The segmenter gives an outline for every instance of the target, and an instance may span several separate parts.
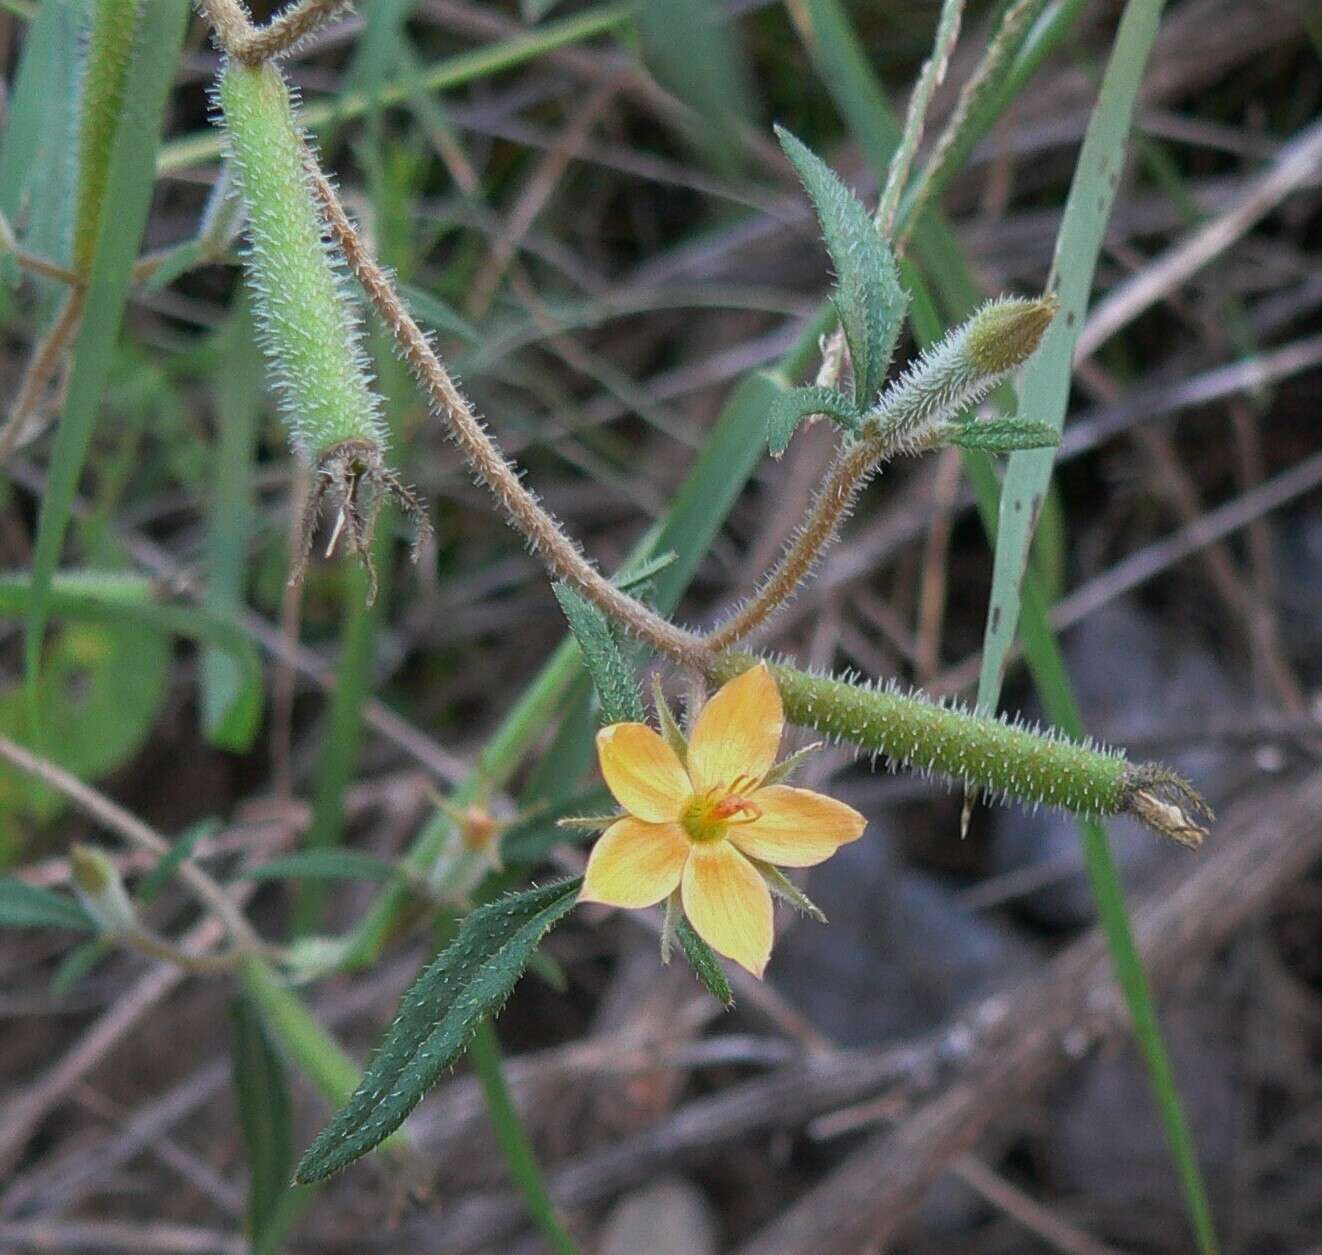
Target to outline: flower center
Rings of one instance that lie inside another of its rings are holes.
[[[761,809],[744,794],[753,792],[757,782],[747,776],[739,776],[730,785],[719,785],[692,796],[681,817],[681,824],[688,836],[697,843],[711,843],[724,839],[729,826],[750,823],[761,816]]]

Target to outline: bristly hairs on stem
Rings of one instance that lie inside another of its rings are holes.
[[[675,660],[692,667],[708,663],[711,654],[700,637],[675,625],[612,585],[587,559],[528,488],[498,448],[440,360],[431,343],[401,302],[386,271],[370,256],[328,181],[307,155],[309,175],[331,231],[349,267],[394,336],[400,352],[477,479],[488,488],[513,526],[556,577],[565,580],[633,635]]]

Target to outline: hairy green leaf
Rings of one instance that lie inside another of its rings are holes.
[[[504,897],[469,913],[452,942],[432,960],[405,995],[393,1023],[373,1055],[354,1094],[316,1138],[297,1166],[296,1179],[305,1184],[334,1174],[374,1148],[399,1127],[444,1069],[461,1054],[484,1017],[497,1011],[508,996],[542,937],[576,902],[582,879],[578,877]]]
[[[646,718],[635,675],[604,616],[575,590],[566,584],[557,581],[552,588],[583,654],[584,663],[600,696],[602,716],[606,723],[641,722]]]
[[[783,127],[775,130],[784,150],[795,167],[816,208],[828,252],[837,271],[835,301],[852,361],[856,407],[865,408],[874,401],[883,384],[907,309],[908,297],[901,286],[895,259],[862,204],[819,157]]]
[[[811,415],[820,413],[828,416],[844,431],[852,433],[858,428],[862,418],[860,411],[845,395],[832,388],[813,386],[795,387],[779,394],[772,403],[767,417],[768,445],[771,455],[778,458],[785,452],[796,429],[803,420]]]
[[[717,1000],[728,1008],[734,1004],[734,995],[721,964],[709,946],[697,933],[684,915],[680,912],[675,921],[675,932],[686,957],[702,983]]]

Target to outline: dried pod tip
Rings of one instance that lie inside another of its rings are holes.
[[[337,514],[325,556],[331,557],[342,533],[346,537],[351,552],[360,560],[369,579],[368,605],[374,604],[379,586],[370,548],[377,518],[384,500],[392,500],[415,526],[412,559],[416,562],[432,528],[421,499],[385,465],[379,446],[371,440],[349,439],[332,446],[317,461],[315,479],[303,511],[301,543],[291,571],[290,584],[296,587],[303,579],[311,552],[322,505],[329,499]]]
[[[1190,783],[1169,769],[1156,764],[1145,764],[1129,770],[1124,779],[1124,808],[1157,833],[1192,849],[1200,847],[1209,829],[1198,822],[1199,818],[1210,820],[1214,818],[1212,810]]]
[[[1052,293],[1036,299],[1008,298],[995,301],[983,307],[973,318],[969,326],[966,349],[970,358],[979,371],[989,375],[1011,370],[1025,362],[1038,347],[1047,329],[1060,307],[1059,298]]]

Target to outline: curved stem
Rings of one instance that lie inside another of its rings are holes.
[[[686,666],[705,667],[710,661],[710,648],[701,636],[673,624],[616,587],[594,567],[527,487],[486,431],[467,399],[461,394],[425,336],[401,302],[385,272],[368,253],[331,186],[308,153],[308,163],[313,189],[321,202],[330,231],[352,271],[392,333],[405,360],[437,412],[443,418],[473,473],[489,488],[511,522],[556,578],[564,579],[636,637]]]
[[[29,364],[0,436],[0,465],[4,462],[14,447],[28,419],[37,408],[51,378],[57,369],[69,343],[78,331],[86,298],[86,288],[79,282],[70,289],[56,318]]]
[[[844,447],[838,453],[802,525],[777,566],[749,600],[731,616],[705,637],[705,644],[713,651],[723,650],[745,638],[769,619],[810,573],[823,549],[830,543],[861,489],[886,455],[887,445],[881,438],[870,438]]]

